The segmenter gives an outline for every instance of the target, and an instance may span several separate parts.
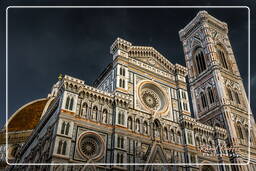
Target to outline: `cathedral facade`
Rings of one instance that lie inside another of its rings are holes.
[[[86,85],[83,80],[66,75],[60,76],[48,97],[26,105],[15,113],[8,123],[10,138],[19,133],[25,134],[26,139],[18,143],[12,142],[8,157],[13,154],[11,162],[20,163],[28,163],[32,165],[24,165],[8,166],[9,170],[62,170],[66,171],[83,170],[101,171],[106,170],[149,171],[179,170],[184,171],[207,171],[256,170],[255,123],[251,112],[242,81],[229,40],[227,24],[218,20],[204,11],[200,11],[194,19],[184,28],[180,30],[179,35],[183,46],[186,66],[172,63],[152,47],[134,45],[118,37],[110,47],[110,52],[113,56],[113,60],[95,81],[93,86]],[[31,121],[35,124],[30,128],[27,123],[21,124],[19,119],[29,115],[30,110],[39,115]],[[40,165],[40,163],[50,163],[53,165]]]

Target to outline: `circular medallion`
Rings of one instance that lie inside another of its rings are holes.
[[[148,58],[148,62],[152,65],[155,65],[155,62],[152,58]]]
[[[95,159],[101,157],[104,151],[103,149],[105,148],[102,138],[97,134],[93,132],[86,132],[86,133],[80,136],[78,144],[78,148],[81,154],[88,159]]]

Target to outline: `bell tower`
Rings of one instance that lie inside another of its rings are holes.
[[[248,132],[250,119],[253,126],[255,122],[250,109],[244,87],[232,49],[228,36],[228,27],[226,23],[219,20],[210,15],[205,11],[200,11],[197,15],[186,27],[179,31],[180,39],[183,44],[186,65],[188,69],[188,77],[194,113],[196,118],[201,122],[208,125],[226,128],[229,135],[228,140],[230,145],[241,144],[247,147],[249,139]],[[253,139],[251,139],[251,146],[253,142]],[[252,135],[254,131],[251,131],[251,137]]]

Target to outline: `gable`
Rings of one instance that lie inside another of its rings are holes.
[[[170,70],[168,69],[156,60],[154,58],[150,57],[137,57],[136,59],[144,63],[156,68],[166,72],[170,72]]]
[[[133,58],[151,66],[166,72],[169,73],[170,73],[170,71],[174,66],[171,62],[152,47],[140,46],[132,46],[129,52],[129,57]]]
[[[151,163],[167,163],[166,157],[161,147],[159,146],[161,145],[154,145],[156,146],[152,148],[152,152],[150,156],[149,157],[148,162]]]
[[[156,144],[153,144],[152,148],[148,148],[150,149],[149,150],[151,149],[150,153],[150,155],[149,155],[146,163],[156,163],[154,164],[161,163],[168,163],[167,159],[166,158],[165,154],[161,146],[160,145],[155,143]],[[170,166],[166,166],[162,165],[163,166],[155,165],[147,165],[144,170],[151,170],[153,168],[163,170],[170,170]]]

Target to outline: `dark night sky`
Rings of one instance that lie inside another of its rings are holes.
[[[109,53],[109,49],[114,40],[118,37],[124,38],[135,45],[139,45],[152,46],[165,56],[173,63],[178,63],[184,65],[184,58],[182,46],[177,32],[195,17],[198,11],[204,9],[175,9],[171,8],[151,9],[92,9],[85,8],[83,9],[9,9],[8,13],[9,33],[9,56],[8,71],[9,87],[9,116],[23,105],[33,100],[45,97],[50,91],[52,85],[56,82],[59,73],[67,74],[86,81],[85,83],[91,85],[107,64],[112,61],[112,57]],[[247,16],[248,12],[247,8],[239,9],[206,9],[210,14],[229,25],[229,36],[238,65],[247,91],[248,77],[248,20]],[[0,76],[2,81],[0,85],[1,95],[0,111],[1,115],[0,127],[5,123],[5,56],[1,51],[1,62]],[[255,39],[252,39],[251,70],[251,95],[252,99],[251,104],[253,111],[256,111],[256,98],[252,95],[256,93],[256,84],[255,51],[253,47]],[[4,37],[1,37],[1,50],[5,47]],[[5,27],[0,26],[1,35],[5,35]],[[255,29],[255,20],[251,20],[251,29]]]

